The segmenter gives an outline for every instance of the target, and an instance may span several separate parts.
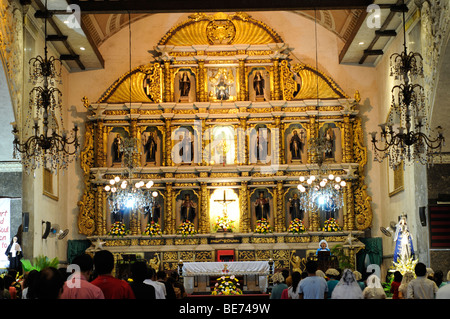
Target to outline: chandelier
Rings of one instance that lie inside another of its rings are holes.
[[[328,211],[339,210],[343,205],[343,196],[342,189],[346,186],[346,182],[338,176],[335,177],[333,174],[325,175],[323,170],[316,175],[311,175],[306,179],[303,175],[299,179],[301,183],[297,186],[302,196],[300,196],[300,205],[303,210],[306,211],[316,212],[320,210]]]
[[[343,205],[343,196],[342,189],[346,186],[346,182],[342,180],[340,176],[335,177],[332,173],[327,174],[328,168],[324,165],[325,159],[325,154],[332,151],[333,143],[331,139],[327,138],[327,134],[320,134],[317,121],[315,124],[316,126],[314,130],[318,132],[317,136],[311,137],[308,141],[308,153],[311,154],[312,162],[316,162],[319,168],[317,176],[313,174],[306,178],[302,176],[299,177],[300,183],[298,186],[300,193],[300,206],[303,211],[316,212],[320,210],[328,211],[340,209]],[[317,19],[315,19],[316,57],[316,73],[318,69],[317,44]],[[317,107],[319,107],[319,97],[318,74],[317,75]]]
[[[152,217],[154,205],[159,192],[150,190],[154,183],[150,180],[141,180],[134,177],[136,169],[135,168],[139,163],[141,152],[139,140],[137,138],[129,137],[120,139],[119,148],[119,152],[122,156],[122,164],[126,169],[121,176],[116,176],[109,181],[109,185],[104,186],[104,190],[107,191],[110,210],[113,214],[120,214],[121,210],[128,209],[132,211],[140,210]],[[130,111],[131,109],[132,94],[131,73],[131,23],[130,14],[128,11],[129,23],[129,37],[130,89],[129,93],[130,103]]]
[[[21,155],[21,161],[26,171],[29,172],[42,166],[54,172],[60,169],[66,169],[69,163],[78,158],[80,144],[78,140],[78,128],[75,123],[69,138],[68,133],[64,128],[61,115],[62,107],[62,93],[55,85],[55,83],[61,83],[60,79],[61,73],[61,61],[53,56],[48,57],[47,38],[47,18],[49,14],[46,1],[45,6],[45,14],[44,33],[45,39],[44,56],[37,56],[29,60],[30,68],[29,79],[32,84],[36,85],[30,92],[29,114],[27,118],[33,120],[32,127],[28,127],[33,133],[22,144],[17,123],[12,123],[13,128],[12,132],[14,136],[13,145],[14,149],[13,156],[16,159],[19,152]]]
[[[371,140],[374,152],[374,159],[379,162],[382,162],[384,158],[388,158],[389,165],[392,169],[396,169],[401,163],[406,164],[410,164],[414,162],[418,162],[422,164],[429,164],[433,162],[435,153],[440,154],[445,140],[442,131],[442,127],[438,126],[431,137],[425,132],[430,131],[427,124],[427,110],[425,106],[424,90],[421,85],[412,83],[412,79],[423,76],[422,56],[418,53],[412,52],[408,53],[406,43],[405,10],[403,10],[403,18],[404,46],[403,52],[392,54],[390,58],[390,75],[403,82],[394,86],[392,90],[392,99],[391,110],[387,122],[379,125],[381,129],[380,140],[377,137],[377,132],[371,132]]]
[[[123,162],[126,166],[125,172],[120,176],[116,176],[109,181],[109,185],[105,185],[104,189],[108,194],[108,198],[110,210],[113,213],[118,213],[122,210],[127,209],[135,210],[136,209],[143,209],[147,212],[151,212],[159,192],[150,190],[154,183],[150,180],[141,180],[134,177],[135,173],[134,163],[140,153],[137,145],[137,139],[133,138],[124,138],[123,141],[120,145],[119,150],[123,155]]]

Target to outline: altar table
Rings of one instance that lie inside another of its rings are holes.
[[[267,288],[267,277],[269,274],[269,266],[268,261],[245,261],[241,262],[184,262],[182,269],[182,274],[184,278],[184,282],[185,288],[188,293],[192,292],[194,288],[194,276],[229,276],[233,275],[237,276],[244,275],[254,275],[259,277],[259,285],[261,292],[265,292]]]

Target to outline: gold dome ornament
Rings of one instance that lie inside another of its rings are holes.
[[[231,44],[235,37],[236,33],[236,27],[227,15],[222,13],[223,14],[219,13],[214,16],[213,20],[208,23],[206,30],[207,39],[210,44],[215,45],[219,44],[222,45],[227,45]]]

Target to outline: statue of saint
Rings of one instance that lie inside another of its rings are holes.
[[[229,87],[225,82],[225,81],[224,77],[221,77],[219,83],[218,83],[216,88],[217,88],[216,96],[217,100],[228,100],[229,98]]]
[[[112,160],[113,164],[115,163],[119,163],[122,161],[122,157],[123,153],[121,150],[121,147],[123,143],[122,139],[119,133],[117,133],[116,136],[113,141],[112,146],[111,152],[112,154]]]
[[[189,96],[190,88],[190,80],[187,72],[182,72],[184,73],[180,76],[179,83],[180,95],[181,97],[185,97]]]
[[[303,211],[300,207],[300,200],[297,193],[294,193],[293,198],[290,198],[289,201],[290,205],[289,210],[292,220],[296,219],[297,218],[301,220],[303,220]]]
[[[255,148],[256,146],[255,152],[257,161],[264,162],[266,161],[268,148],[267,139],[262,136],[260,136],[260,132],[258,129],[257,131],[256,143]]]
[[[181,161],[184,163],[190,163],[193,161],[194,155],[193,151],[194,147],[194,144],[189,134],[187,134],[182,138],[180,146],[179,155],[181,157]]]
[[[333,130],[334,129],[330,126],[329,126],[326,131],[325,134],[326,143],[328,144],[327,150],[325,152],[325,158],[328,159],[333,159],[334,157],[334,152],[335,142],[334,140],[335,136]]]
[[[264,192],[260,191],[259,196],[256,200],[254,204],[255,208],[255,213],[257,221],[258,220],[262,220],[262,218],[267,219],[270,215],[270,205],[268,199],[264,198]]]
[[[144,216],[149,216],[148,222],[154,221],[152,222],[157,223],[158,223],[161,216],[161,207],[159,203],[154,203],[153,208],[152,206],[151,210],[149,206],[145,206],[144,209]]]
[[[144,152],[146,155],[146,163],[151,163],[156,161],[157,142],[156,141],[156,131],[150,133],[145,144],[144,145]]]
[[[11,242],[8,246],[6,251],[5,254],[8,258],[9,262],[10,262],[9,269],[20,270],[22,265],[21,266],[20,260],[23,256],[21,247],[19,243],[18,242],[18,237],[14,236]]]
[[[155,270],[155,272],[158,272],[160,268],[160,265],[161,261],[157,252],[154,257],[149,260],[149,266]]]
[[[196,212],[197,204],[190,199],[190,195],[189,194],[185,194],[185,198],[181,206],[180,214],[181,218],[181,221],[184,222],[189,221],[193,223],[196,216]]]
[[[255,74],[253,81],[253,87],[255,91],[256,96],[264,96],[264,79],[260,71],[257,71]]]
[[[297,130],[293,130],[293,135],[290,141],[290,148],[291,156],[292,160],[301,160],[301,154],[303,146],[302,140],[298,134]]]
[[[408,228],[405,216],[402,216],[399,222],[396,227],[396,232],[394,238],[395,243],[396,241],[394,252],[394,262],[399,262],[400,259],[406,262],[410,258],[414,256],[414,252],[412,240],[412,236]]]

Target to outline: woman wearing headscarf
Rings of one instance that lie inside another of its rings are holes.
[[[383,288],[381,284],[381,282],[378,276],[374,274],[371,274],[367,279],[367,286],[364,290],[363,293],[364,299],[385,299],[386,295]]]
[[[274,286],[272,289],[271,296],[270,294],[270,299],[281,299],[282,291],[283,293],[284,289],[288,289],[288,287],[285,282],[285,280],[281,272],[276,272],[273,276],[273,280]]]
[[[326,240],[321,240],[319,243],[319,247],[316,251],[316,254],[317,256],[320,251],[330,251],[329,246],[328,248],[328,244]]]
[[[408,285],[415,277],[414,273],[410,271],[407,271],[403,276],[401,283],[399,287],[399,299],[407,299],[407,289]]]
[[[339,282],[334,289],[331,296],[331,299],[363,299],[363,295],[359,285],[351,269],[345,269]]]

